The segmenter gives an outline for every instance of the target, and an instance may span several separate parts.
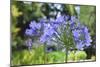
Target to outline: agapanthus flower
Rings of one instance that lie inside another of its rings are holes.
[[[44,36],[43,34],[40,38],[40,42],[42,43],[45,43],[48,39],[49,36],[48,36],[44,34]]]
[[[43,43],[51,39],[53,35],[53,33],[54,35],[56,31],[54,29],[48,22],[46,25],[45,23],[45,28],[43,32],[43,34],[40,38],[40,41]]]
[[[28,35],[32,35],[30,36],[34,35],[34,36],[38,34],[40,35],[39,39],[41,43],[45,43],[51,41],[55,41],[56,43],[56,40],[58,44],[59,43],[61,42],[63,45],[65,41],[62,40],[62,37],[63,33],[66,33],[66,37],[65,34],[63,38],[67,37],[66,38],[69,36],[69,37],[73,37],[74,40],[73,40],[75,43],[76,48],[80,50],[82,50],[84,47],[92,45],[91,44],[91,40],[92,42],[90,35],[90,34],[87,27],[80,23],[78,19],[74,16],[70,16],[72,17],[68,20],[69,16],[64,15],[60,15],[55,18],[45,19],[41,19],[38,24],[36,21],[33,21],[29,24],[30,28],[31,29],[26,29],[26,30],[25,34]],[[69,34],[72,33],[72,35]],[[67,41],[66,43],[68,43]]]
[[[72,31],[74,38],[78,38],[80,35],[78,30],[74,30]]]
[[[36,23],[36,21],[33,21],[29,24],[30,28],[35,29],[41,29],[41,24],[40,23]]]
[[[71,25],[70,23],[71,26],[69,27],[73,27],[70,29],[72,29],[73,37],[76,45],[76,49],[77,48],[81,50],[86,46],[90,46],[92,41],[90,35],[90,34],[87,27],[83,25],[79,22],[75,23],[77,22],[73,22],[72,21],[71,19]],[[74,20],[75,21],[75,17]]]
[[[33,31],[30,29],[26,29],[25,34],[29,36],[32,36],[33,35]]]

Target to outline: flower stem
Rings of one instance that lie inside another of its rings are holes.
[[[44,64],[46,64],[46,58],[47,60],[46,53],[46,44],[45,42],[44,49]]]
[[[68,59],[68,48],[66,46],[66,58],[65,62],[67,63]]]

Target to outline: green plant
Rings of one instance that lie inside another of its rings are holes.
[[[75,52],[73,51],[69,53],[68,57],[68,61],[74,61],[75,59]]]
[[[63,63],[65,60],[65,56],[66,56],[64,52],[56,51],[48,53],[47,57],[48,61],[48,63]]]
[[[75,56],[75,61],[85,60],[87,56],[87,55],[85,51],[76,51]]]

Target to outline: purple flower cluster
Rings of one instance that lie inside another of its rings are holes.
[[[40,38],[40,42],[44,43],[45,42],[51,38],[52,38],[53,34],[55,34],[55,31],[52,26],[48,23],[46,25],[45,23],[45,27],[43,33],[43,34]]]
[[[88,28],[85,26],[81,24],[78,19],[75,19],[75,17],[71,17],[70,25],[71,31],[72,29],[73,36],[77,49],[78,49],[82,50],[85,46],[86,47],[90,46],[92,41],[91,38],[89,31],[88,33]],[[78,21],[77,24],[75,21]],[[73,21],[73,20],[74,20],[74,21]]]
[[[36,21],[32,21],[29,25],[30,29],[26,29],[25,34],[29,36],[38,36],[40,33],[41,28],[41,24],[40,23],[36,23]]]
[[[52,38],[59,35],[57,34],[60,33],[56,30],[58,30],[58,26],[59,27],[66,22],[64,20],[63,18],[64,16],[60,17],[55,18],[57,19],[50,18],[49,20],[46,20],[49,22],[45,23],[46,22],[42,23],[43,29],[43,33],[40,38],[40,42],[44,43],[49,41],[54,39]]]
[[[92,42],[90,35],[89,31],[88,33],[88,28],[80,23],[78,19],[74,16],[73,17],[72,15],[70,20],[68,20],[69,16],[63,15],[59,15],[61,16],[57,16],[54,20],[54,18],[47,19],[43,19],[38,22],[38,23],[34,21],[32,21],[29,25],[30,29],[26,29],[25,34],[30,36],[34,36],[32,37],[36,36],[40,36],[39,39],[41,43],[45,43],[47,42],[54,41],[59,43],[59,42],[63,44],[64,44],[62,39],[61,38],[62,34],[65,33],[66,35],[66,39],[68,35],[69,36],[68,34],[69,30],[67,28],[69,27],[71,31],[73,39],[74,39],[75,43],[77,49],[82,49],[87,46],[91,45],[91,40]]]

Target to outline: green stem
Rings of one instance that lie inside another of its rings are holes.
[[[65,62],[67,63],[68,59],[68,48],[66,46],[66,58]]]
[[[44,45],[44,64],[46,64],[46,57],[47,59],[46,54],[46,42]]]

